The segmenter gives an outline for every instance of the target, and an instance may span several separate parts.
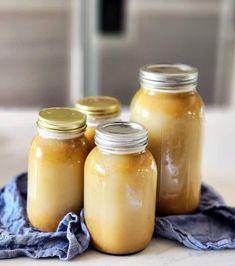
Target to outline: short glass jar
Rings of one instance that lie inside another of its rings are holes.
[[[157,170],[155,161],[151,153],[146,149],[147,141],[147,132],[145,128],[137,123],[125,122],[110,122],[97,126],[95,140],[97,147],[92,150],[88,156],[85,164],[84,203],[84,209],[85,221],[91,236],[92,242],[95,248],[103,252],[114,254],[127,254],[136,252],[144,249],[151,239],[154,228],[156,196]]]
[[[78,214],[83,206],[84,167],[85,160],[88,153],[88,143],[84,136],[84,132],[86,127],[86,120],[83,114],[74,109],[66,108],[50,108],[40,110],[37,123],[38,129],[38,133],[33,140],[29,151],[28,174],[28,187],[27,210],[28,218],[31,224],[36,228],[43,231],[55,231],[61,219],[69,212],[74,212]]]
[[[134,97],[131,103],[131,120],[142,124],[148,129],[149,137],[149,143],[148,147],[155,158],[158,168],[158,183],[157,212],[161,214],[181,214],[193,212],[199,205],[201,177],[201,159],[202,143],[203,121],[203,102],[196,89],[198,73],[197,69],[188,65],[176,64],[163,64],[159,65],[149,65],[143,66],[140,70],[140,79],[141,87]]]
[[[105,96],[89,96],[91,97],[86,97],[78,100],[75,105],[78,111],[82,112],[83,113],[87,116],[87,128],[85,134],[90,146],[90,149],[93,149],[95,146],[94,138],[95,136],[95,131],[98,124],[105,122],[115,121],[118,120],[121,109],[121,107],[120,103],[116,98]]]

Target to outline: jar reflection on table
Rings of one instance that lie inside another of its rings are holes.
[[[203,117],[203,103],[201,98],[196,90],[197,74],[197,70],[191,66],[179,65],[162,65],[144,66],[140,71],[141,87],[134,97],[131,104],[131,120],[141,123],[148,128],[149,136],[149,148],[156,160],[159,174],[158,183],[157,212],[161,214],[177,214],[193,212],[199,206],[201,177],[201,163],[202,141]]]
[[[119,115],[121,110],[121,104],[116,98],[107,96],[90,96],[88,97],[82,98],[77,101],[75,105],[78,111],[82,112],[83,113],[87,116],[87,126],[85,134],[90,146],[90,150],[91,150],[95,147],[95,143],[94,140],[96,127],[101,123],[106,122],[116,121],[119,119]]]
[[[144,249],[151,239],[153,235],[155,216],[157,171],[156,164],[150,152],[145,149],[147,138],[147,132],[143,127],[135,123],[121,122],[101,124],[97,129],[96,138],[97,147],[92,150],[87,159],[85,165],[84,207],[85,221],[89,230],[94,247],[103,252],[114,254],[127,254],[136,252]],[[139,136],[138,133],[142,134],[142,141]]]
[[[84,163],[88,153],[88,143],[84,136],[84,131],[86,126],[85,121],[85,116],[77,111],[72,109],[64,108],[49,108],[43,110],[39,113],[38,128],[39,134],[35,136],[32,142],[29,153],[28,178],[28,187],[27,210],[28,217],[31,224],[38,229],[44,231],[55,231],[60,221],[67,213],[71,211],[78,214],[83,206]]]

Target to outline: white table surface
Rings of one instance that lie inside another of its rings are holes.
[[[206,114],[205,133],[205,137],[203,155],[203,168],[202,170],[203,180],[215,187],[224,197],[228,204],[235,206],[235,112],[228,110],[209,109]],[[106,255],[93,250],[88,251],[69,262],[73,264],[98,266],[133,265],[144,265],[185,266],[183,265],[207,266],[211,263],[214,266],[227,264],[226,266],[235,265],[235,250],[211,251],[196,251],[185,247],[175,242],[158,238],[152,240],[149,246],[143,251],[137,254],[128,256],[118,256]],[[27,160],[28,150],[32,137],[36,131],[35,123],[38,113],[34,110],[1,109],[0,112],[0,186],[2,186],[15,175],[27,169]],[[51,259],[34,260],[23,257],[9,260],[1,260],[0,264],[23,266],[34,264],[41,264],[52,265],[64,263],[55,258]],[[124,118],[128,115],[124,113]]]

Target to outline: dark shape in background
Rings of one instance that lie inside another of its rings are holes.
[[[124,26],[124,0],[100,0],[99,9],[98,28],[100,33],[109,34],[118,34],[122,33]]]

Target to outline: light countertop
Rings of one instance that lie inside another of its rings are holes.
[[[202,172],[203,180],[216,188],[224,197],[228,204],[235,206],[235,195],[234,191],[235,185],[235,112],[228,110],[209,109],[206,114],[205,133],[203,156],[203,165]],[[213,266],[224,265],[230,266],[235,265],[235,250],[209,251],[196,251],[185,247],[175,242],[158,238],[152,240],[149,246],[143,251],[134,255],[126,256],[115,256],[102,254],[93,250],[89,250],[68,263],[79,263],[79,265],[113,266],[118,265],[148,265],[181,266],[185,265],[206,266],[213,263]],[[10,178],[19,173],[27,170],[27,162],[28,150],[32,137],[36,131],[35,123],[37,116],[37,111],[31,110],[2,109],[0,112],[0,165],[1,172],[0,179],[0,186],[4,185]],[[23,266],[42,263],[51,265],[64,263],[55,258],[51,259],[34,260],[24,257],[20,258],[7,260],[0,260],[0,264]],[[127,112],[123,115],[127,118]]]

